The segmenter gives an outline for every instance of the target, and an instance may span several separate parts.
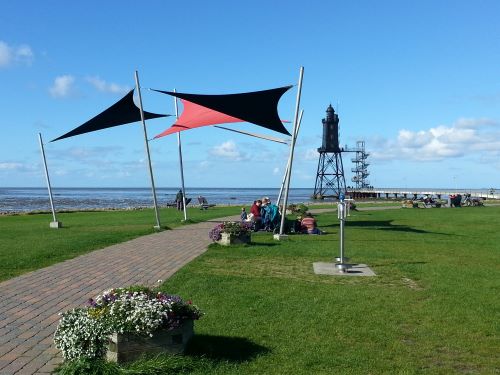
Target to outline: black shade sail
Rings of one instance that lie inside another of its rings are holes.
[[[135,104],[133,100],[133,95],[134,89],[133,89],[120,100],[90,120],[67,133],[51,141],[52,142],[77,135],[126,124],[141,121],[140,110]],[[144,111],[145,120],[170,116],[170,115],[157,114]]]
[[[263,127],[290,136],[290,134],[284,126],[278,115],[277,106],[280,99],[283,94],[293,86],[286,86],[278,88],[260,91],[233,94],[217,95],[206,95],[182,93],[158,90],[153,90],[155,91],[177,97],[199,105],[225,114]]]

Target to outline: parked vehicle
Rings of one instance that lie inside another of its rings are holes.
[[[432,196],[428,195],[424,196],[426,197],[422,197],[413,201],[413,206],[414,208],[418,208],[419,201],[423,203],[424,208],[439,208],[441,207],[443,203],[439,200],[432,198]]]
[[[471,194],[467,193],[469,194],[465,194],[464,199],[462,203],[465,206],[469,206],[467,207],[474,206],[481,206],[483,205],[482,198],[475,197],[471,197]]]

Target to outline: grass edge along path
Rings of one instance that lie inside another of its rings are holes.
[[[139,210],[79,211],[58,214],[58,219],[63,223],[63,227],[59,229],[49,229],[49,222],[53,220],[50,214],[29,214],[0,216],[0,281],[4,280],[54,264],[89,252],[156,232],[153,227],[154,223],[154,213],[152,209],[143,209]],[[214,207],[203,211],[196,208],[188,208],[188,224],[200,222],[230,215],[235,215],[239,212],[237,207]],[[181,221],[184,217],[183,212],[168,208],[160,211],[162,230],[170,229],[184,225]]]

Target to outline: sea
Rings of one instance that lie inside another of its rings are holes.
[[[149,207],[153,207],[152,188],[52,188],[54,207],[57,211],[80,210],[125,209],[135,209]],[[192,199],[191,204],[198,204],[198,196],[204,196],[210,204],[223,205],[248,206],[255,200],[267,197],[276,202],[279,192],[279,188],[186,188],[186,197]],[[47,188],[32,188],[10,187],[0,188],[0,213],[22,213],[51,210],[49,196]],[[310,202],[313,189],[301,188],[293,188],[289,190],[288,203],[303,203]],[[174,201],[179,188],[156,188],[158,206],[165,206],[170,202]]]
[[[122,209],[135,209],[153,207],[152,188],[52,188],[55,210],[60,211],[91,210]],[[209,204],[249,207],[253,201],[268,196],[272,202],[276,202],[280,188],[186,188],[186,197],[192,199],[190,205],[198,205],[198,196],[204,196]],[[24,213],[33,212],[47,212],[51,210],[49,197],[47,188],[0,187],[0,214]],[[313,188],[291,188],[288,197],[288,203],[312,203]],[[179,188],[156,188],[158,205],[162,207],[174,201]],[[435,189],[422,188],[418,189],[407,189],[417,191],[442,191],[442,198],[447,199],[446,191],[451,191],[455,189]],[[486,193],[488,189],[461,189],[459,193]],[[497,196],[500,189],[491,189]],[[393,191],[402,191],[407,190],[399,188]],[[392,189],[383,189],[389,191]]]

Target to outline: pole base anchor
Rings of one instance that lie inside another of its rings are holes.
[[[335,266],[339,271],[341,273],[348,273],[350,268],[353,266],[351,264],[341,263],[336,263]]]
[[[284,240],[288,240],[289,238],[289,236],[285,234],[274,234],[273,237],[274,240],[278,240],[279,241]]]
[[[62,222],[58,221],[52,221],[53,222],[50,222],[49,226],[51,227],[49,228],[57,229],[62,227]]]

